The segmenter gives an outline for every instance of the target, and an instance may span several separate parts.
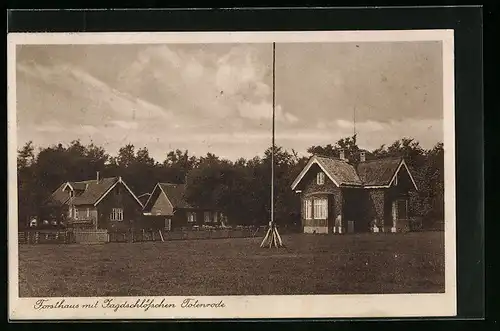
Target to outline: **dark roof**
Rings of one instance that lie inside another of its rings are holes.
[[[82,191],[86,190],[87,186],[87,182],[70,182],[70,184],[73,188],[75,190]]]
[[[142,202],[144,206],[150,197],[151,195],[151,193],[144,193],[142,194],[137,197],[141,202],[141,204]]]
[[[303,170],[297,177],[292,185],[293,188],[301,181],[306,172],[313,163],[315,161],[322,167],[329,177],[333,178],[338,185],[345,186],[384,186],[389,185],[401,162],[404,161],[402,157],[390,157],[362,162],[358,163],[356,166],[338,158],[320,155],[313,155],[310,159],[307,166]]]
[[[75,190],[80,190],[83,188],[84,191],[78,194],[69,201],[69,196],[68,192],[64,192],[63,189],[67,183],[63,183],[52,195],[52,199],[62,204],[70,202],[75,205],[84,205],[95,204],[104,194],[110,188],[118,181],[118,177],[113,177],[109,178],[101,178],[98,183],[97,179],[84,181],[74,182],[68,182]]]
[[[160,183],[157,183],[160,187],[167,196],[167,197],[172,204],[174,208],[194,208],[185,200],[185,188],[186,190],[185,184]]]
[[[54,191],[51,196],[49,200],[62,204],[66,203],[69,199],[69,195],[68,192],[64,192],[63,189],[67,183],[62,183],[59,187],[59,188]]]
[[[316,155],[316,160],[324,167],[326,172],[340,185],[363,185],[353,166],[345,161],[340,159]]]
[[[402,157],[388,157],[390,158],[377,159],[359,163],[357,167],[357,171],[359,176],[361,180],[365,186],[384,186],[389,184],[396,171],[402,160]]]

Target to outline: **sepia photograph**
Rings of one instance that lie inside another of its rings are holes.
[[[43,34],[13,35],[9,42],[9,283],[11,314],[24,318],[157,318],[373,317],[434,315],[449,316],[456,312],[453,97],[453,32],[446,30],[289,33],[219,33]]]

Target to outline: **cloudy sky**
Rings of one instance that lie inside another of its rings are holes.
[[[197,156],[209,152],[231,159],[261,155],[271,142],[272,90],[272,44],[169,44],[165,45],[24,45],[17,48],[17,98],[18,146],[32,139],[38,147],[79,139],[86,143],[93,141],[114,155],[124,144],[131,143],[138,147],[147,147],[154,158],[161,162],[171,148],[187,149]],[[353,133],[354,108],[359,145],[363,148],[372,149],[406,136],[415,138],[426,148],[442,140],[442,63],[441,42],[402,42],[372,43],[276,44],[276,143],[303,154],[308,146],[332,143]]]

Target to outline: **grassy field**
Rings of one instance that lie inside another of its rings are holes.
[[[444,292],[444,232],[424,232],[403,234],[312,235],[298,234],[282,236],[287,248],[278,250],[259,248],[260,238],[203,240],[135,243],[114,243],[98,245],[19,245],[19,288],[21,297],[44,296],[118,296],[175,295],[267,295],[290,294],[333,294],[414,293]]]

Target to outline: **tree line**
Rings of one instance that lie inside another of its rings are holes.
[[[157,182],[186,183],[186,199],[195,206],[216,208],[223,212],[231,222],[244,225],[255,224],[265,224],[269,221],[271,193],[271,147],[264,151],[263,157],[256,156],[250,159],[240,158],[235,161],[224,159],[210,153],[200,157],[191,156],[188,150],[173,150],[166,153],[166,158],[160,162],[151,157],[146,146],[138,149],[132,144],[123,145],[116,156],[111,156],[104,148],[93,143],[84,146],[78,139],[66,146],[59,144],[39,149],[30,141],[18,150],[17,164],[18,186],[18,211],[20,225],[25,224],[30,217],[41,214],[50,194],[64,182],[94,179],[98,170],[101,177],[121,176],[136,195],[151,192]],[[423,149],[418,142],[409,138],[403,138],[387,146],[383,145],[371,151],[365,150],[367,160],[389,156],[404,156],[420,190],[410,196],[410,211],[413,215],[422,216],[428,223],[444,220],[444,159],[443,144],[439,143],[430,149]],[[309,156],[299,156],[295,150],[289,151],[279,146],[275,146],[274,160],[275,164],[275,221],[282,224],[300,224],[300,198],[289,186],[306,164],[310,155],[317,154],[338,157],[340,149],[345,150],[345,155],[350,162],[358,162],[360,150],[354,136],[340,139],[336,143],[323,146],[312,146],[307,149]]]

